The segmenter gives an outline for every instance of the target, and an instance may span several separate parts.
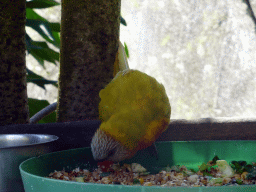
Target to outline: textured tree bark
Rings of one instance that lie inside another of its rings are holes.
[[[110,82],[113,77],[113,66],[118,47],[120,20],[120,10],[121,0],[85,0],[78,0],[74,1],[68,0],[62,0],[62,7],[61,34],[60,74],[59,79],[59,94],[57,112],[57,122],[68,121],[72,121],[86,119],[98,119],[99,92],[104,86]]]
[[[13,0],[9,1],[2,1],[0,4],[0,125],[17,124],[29,123],[29,115],[27,103],[26,73],[25,52],[25,22],[26,8],[25,10],[26,0]]]

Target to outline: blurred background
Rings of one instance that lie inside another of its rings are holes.
[[[120,32],[121,42],[126,43],[129,51],[129,62],[130,68],[138,69],[154,77],[165,86],[172,108],[171,119],[193,119],[213,117],[235,117],[239,118],[256,116],[256,62],[256,27],[252,13],[248,6],[247,1],[239,0],[196,0],[192,1],[166,0],[122,0],[121,14],[128,26],[121,25]],[[58,80],[59,62],[54,63],[45,62],[41,66],[31,54],[27,54],[27,68],[49,80]],[[51,84],[45,85],[44,89],[32,83],[28,83],[28,97],[33,98],[47,100],[51,103],[57,101],[57,88]],[[48,9],[35,9],[34,11],[51,22],[60,22],[62,8],[58,5]],[[34,41],[45,41],[33,28],[27,26],[26,31]],[[256,12],[256,0],[250,0],[251,8]],[[49,47],[59,53],[59,49],[48,43]]]

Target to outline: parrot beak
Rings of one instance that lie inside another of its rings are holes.
[[[114,162],[113,161],[105,160],[106,161],[101,161],[97,163],[98,167],[100,167],[101,168],[103,172],[107,172],[111,169],[111,165],[112,166]]]

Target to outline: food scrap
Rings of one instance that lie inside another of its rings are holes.
[[[156,174],[151,174],[141,165],[137,163],[127,164],[119,165],[121,164],[114,164],[111,162],[105,162],[98,165],[98,168],[93,171],[77,168],[71,171],[55,171],[49,174],[49,178],[61,180],[81,182],[89,183],[108,184],[134,185],[151,186],[160,186],[164,187],[181,186],[185,187],[188,186],[192,187],[209,186],[238,185],[256,184],[256,163],[248,164],[244,161],[233,161],[229,163],[224,160],[220,160],[216,155],[211,161],[201,164],[198,168],[198,172],[192,169],[188,169],[187,167],[178,165],[170,167],[168,166]]]

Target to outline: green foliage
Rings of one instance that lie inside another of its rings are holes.
[[[33,56],[38,62],[38,63],[44,67],[44,62],[47,61],[56,64],[59,59],[59,53],[50,48],[47,43],[51,44],[60,49],[60,23],[52,23],[48,21],[44,18],[37,14],[33,9],[38,9],[47,8],[58,5],[60,4],[52,0],[34,0],[26,2],[26,26],[34,29],[38,34],[44,38],[45,42],[39,41],[35,41],[26,33],[25,39],[27,52]],[[57,87],[57,81],[48,80],[41,76],[28,69],[27,70],[27,81],[35,84],[44,89],[46,84],[51,84]],[[44,108],[49,105],[49,101],[33,99],[29,98],[28,101],[30,116],[31,117],[36,113]],[[40,123],[48,123],[56,121],[56,113],[54,112],[43,119],[38,122]]]
[[[34,8],[40,9],[43,8],[47,8],[58,5],[60,4],[52,0],[35,0],[33,1],[26,2],[26,7],[29,8],[33,9]]]
[[[216,165],[217,160],[220,160],[218,156],[217,155],[213,157],[215,158],[212,159],[212,163],[210,164]]]
[[[203,173],[204,177],[206,175],[208,176],[212,176],[211,171],[212,168],[213,170],[216,166],[216,161],[220,159],[219,158],[218,156],[214,156],[214,158],[206,164],[207,163],[202,163],[199,167],[199,171]]]
[[[46,42],[38,41],[33,41],[27,33],[25,38],[26,44],[26,48],[29,54],[30,54],[44,67],[44,61],[47,61],[56,64],[57,61],[59,61],[59,53],[48,47],[47,42],[52,44],[59,49],[60,45],[60,23],[53,23],[49,22],[44,18],[37,14],[32,8],[46,8],[58,5],[60,4],[52,0],[34,0],[26,2],[26,26],[33,28],[36,31],[44,38]],[[56,81],[51,81],[44,78],[38,75],[27,69],[28,74],[27,78],[28,82],[32,82],[45,89],[44,84],[52,84],[56,86]]]
[[[31,71],[32,70],[27,69],[27,74],[28,72],[27,78],[27,82],[31,82],[35,84],[44,89],[45,89],[45,84],[51,84],[57,87],[57,81],[54,81],[48,80],[38,75]]]
[[[60,23],[52,23],[35,12],[33,9],[42,9],[60,5],[59,3],[52,0],[32,0],[30,1],[26,0],[26,26],[31,28],[35,30],[45,41],[35,41],[26,33],[25,39],[27,52],[33,56],[38,62],[38,63],[44,67],[44,62],[47,61],[56,65],[59,60],[59,53],[50,48],[47,43],[54,45],[56,48],[60,48]],[[35,84],[44,89],[46,84],[51,84],[57,87],[57,81],[48,80],[41,76],[35,73],[28,69],[27,70],[27,81]],[[49,105],[48,101],[43,100],[29,99],[29,105],[30,117],[34,115],[37,112]],[[52,113],[52,114],[46,117],[38,123],[47,123],[56,121],[56,113]],[[122,23],[125,27],[127,24],[124,18],[120,16],[121,25]],[[129,58],[128,46],[125,43],[125,52]]]
[[[44,65],[44,61],[48,61],[55,64],[59,59],[59,53],[49,48],[46,42],[53,44],[55,47],[59,48],[60,46],[60,23],[51,23],[49,22],[44,18],[39,15],[33,10],[27,7],[26,12],[26,26],[33,28],[40,35],[47,41],[45,42],[33,41],[27,33],[26,36],[26,44],[28,53],[32,55],[43,67]]]
[[[121,24],[124,24],[122,25],[127,26],[127,24],[125,20],[121,15],[120,18]]]
[[[252,170],[247,176],[248,179],[256,179],[256,167],[254,166]]]
[[[126,43],[124,42],[125,53],[126,53],[127,58],[129,58],[129,51]]]
[[[230,166],[234,169],[236,173],[240,173],[240,174],[244,172],[252,172],[253,168],[254,167],[250,164],[246,164],[248,163],[245,161],[232,161],[230,164]]]
[[[29,116],[31,117],[39,111],[44,108],[48,106],[49,104],[49,102],[45,100],[39,100],[30,98],[28,99],[29,113],[30,113]],[[37,123],[47,123],[56,122],[56,112],[54,112],[44,118]]]
[[[127,44],[124,42],[125,53],[126,53],[127,58],[129,58],[129,52]],[[127,26],[127,24],[125,20],[121,15],[120,18],[121,24],[124,24],[122,25]]]
[[[256,179],[256,164],[254,162],[251,164],[249,164],[245,161],[231,161],[230,164],[230,166],[234,169],[236,173],[242,174],[244,172],[248,172],[247,176],[246,174],[247,179]],[[239,182],[236,183],[240,184]]]

